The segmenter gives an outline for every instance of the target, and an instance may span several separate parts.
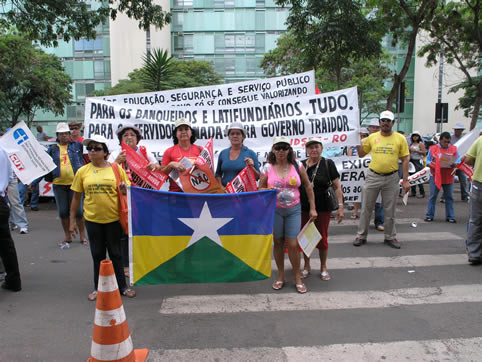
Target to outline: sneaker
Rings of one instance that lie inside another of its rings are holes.
[[[433,220],[433,218],[426,217],[424,220],[426,222],[432,222]]]
[[[31,210],[34,211],[39,211],[39,208],[37,207],[31,207]]]
[[[476,259],[478,258],[469,258],[468,261],[470,265],[474,265],[473,266],[482,264],[482,260],[480,258]]]
[[[356,237],[356,238],[353,243],[353,245],[358,247],[359,246],[364,245],[362,244],[366,244],[366,239],[363,239],[359,237]]]
[[[400,244],[397,239],[387,240],[385,238],[384,243],[385,244],[391,247],[396,249],[400,249]]]
[[[375,227],[377,228],[376,229],[379,231],[384,231],[384,226],[383,225],[379,225]]]
[[[28,229],[26,228],[21,228],[20,230],[20,234],[28,234]]]
[[[447,218],[446,221],[447,222],[452,223],[456,223],[456,220],[455,219],[451,219]]]
[[[3,281],[5,278],[6,277],[6,273],[2,272],[0,272],[0,281]]]
[[[21,290],[21,288],[20,284],[15,286],[13,285],[8,285],[7,282],[3,282],[1,285],[1,288],[7,290],[14,291],[12,292],[17,292]]]
[[[441,203],[445,203],[445,199],[441,198],[440,201]]]
[[[10,225],[10,230],[13,231],[19,228],[18,227],[18,226],[14,224]]]

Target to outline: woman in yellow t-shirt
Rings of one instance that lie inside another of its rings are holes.
[[[128,297],[135,297],[137,292],[127,287],[122,265],[120,240],[121,236],[121,227],[119,221],[117,185],[115,174],[112,168],[117,166],[122,180],[121,189],[124,193],[129,182],[125,171],[116,164],[111,164],[106,161],[108,157],[107,139],[99,135],[84,139],[83,143],[87,148],[91,162],[79,169],[74,178],[71,188],[74,192],[71,208],[73,210],[80,205],[81,196],[84,192],[84,216],[93,260],[95,289],[87,298],[92,301],[96,300],[100,266],[100,262],[106,258],[107,250],[112,261],[119,289],[121,294]],[[70,221],[70,232],[76,234],[75,215],[71,212]]]

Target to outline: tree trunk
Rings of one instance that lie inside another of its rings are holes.
[[[397,95],[400,83],[404,80],[409,68],[414,52],[416,40],[417,35],[419,27],[413,26],[409,39],[408,47],[407,48],[407,52],[404,63],[401,70],[399,74],[395,74],[394,79],[394,83],[388,97],[387,101],[387,105],[386,110],[392,110],[393,103],[397,99]]]
[[[476,96],[473,108],[472,116],[470,126],[470,130],[473,130],[476,126],[479,114],[480,107],[482,102],[482,81],[479,81],[479,84],[478,84]]]

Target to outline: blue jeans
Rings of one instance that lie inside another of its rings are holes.
[[[39,193],[39,182],[41,181],[42,177],[35,180],[31,182],[32,189],[32,193],[30,201],[30,207],[32,208],[36,208],[38,207],[40,191]],[[20,202],[21,202],[23,206],[25,204],[26,194],[27,189],[28,185],[26,185],[19,181],[18,184],[18,189],[20,198]]]
[[[454,219],[453,196],[453,190],[454,184],[442,184],[443,196],[445,203],[446,219]],[[427,211],[426,218],[430,219],[434,219],[436,205],[436,201],[438,194],[440,190],[435,185],[433,177],[430,177],[430,181],[429,185],[430,187],[430,194],[429,198]]]
[[[460,186],[461,194],[461,200],[467,200],[467,199],[469,195],[467,189],[467,177],[463,171],[458,169],[457,168],[455,175],[458,176]]]
[[[276,207],[275,212],[274,224],[273,233],[274,238],[296,238],[301,228],[301,204],[299,203],[292,207],[288,208],[284,208]]]
[[[384,211],[382,203],[376,203],[375,206],[375,216],[374,221],[375,227],[378,227],[380,225],[384,225]]]
[[[59,185],[53,184],[53,190],[58,211],[58,214],[61,219],[68,219],[70,215],[70,206],[73,196],[73,191],[70,189],[71,185]],[[81,219],[83,216],[82,208],[83,209],[82,200],[77,211],[76,216],[77,219]]]

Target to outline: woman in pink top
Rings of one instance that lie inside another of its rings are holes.
[[[309,200],[310,208],[310,218],[314,220],[317,216],[315,207],[313,190],[310,186],[309,180],[304,167],[298,164],[288,138],[283,136],[274,138],[272,150],[267,157],[268,162],[261,173],[259,186],[260,190],[267,189],[278,189],[273,233],[274,239],[274,255],[278,270],[278,277],[271,287],[276,290],[282,289],[285,283],[284,272],[284,246],[286,241],[288,248],[288,254],[295,276],[296,292],[304,294],[307,290],[301,279],[300,266],[300,255],[297,238],[301,225],[301,209],[299,188],[303,182]]]

